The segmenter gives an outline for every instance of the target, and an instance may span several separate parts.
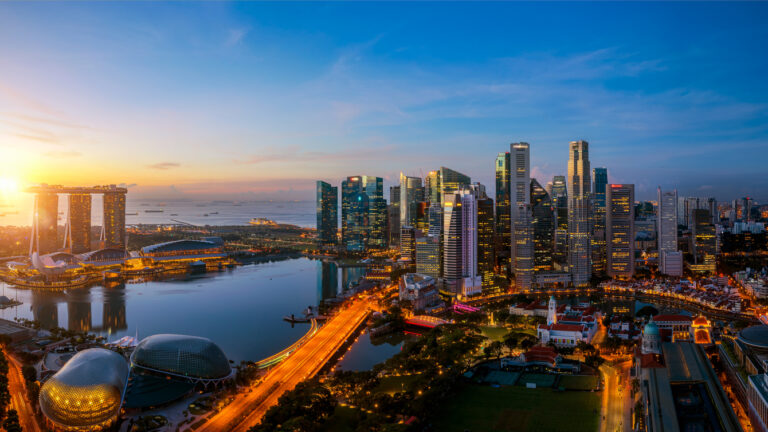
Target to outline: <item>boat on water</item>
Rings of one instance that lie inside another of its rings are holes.
[[[162,213],[165,211],[161,209],[148,209],[144,211],[146,212],[144,213]]]
[[[176,213],[172,213],[169,215],[174,216],[178,216],[178,214]]]
[[[218,212],[211,212],[209,214],[213,215],[217,215],[220,213]]]
[[[277,226],[277,223],[267,218],[260,217],[262,218],[253,218],[248,222],[252,225],[263,226]]]
[[[130,215],[131,216],[136,216],[140,213],[136,212],[132,212],[134,213],[126,213],[126,216]]]

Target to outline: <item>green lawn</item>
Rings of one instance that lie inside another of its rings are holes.
[[[598,380],[596,376],[582,375],[562,375],[560,379],[559,386],[564,388],[568,390],[591,390],[595,388]]]
[[[481,326],[480,329],[483,335],[492,341],[503,341],[504,336],[508,333],[508,329],[504,327]]]
[[[382,378],[376,390],[377,392],[386,393],[391,395],[395,393],[409,390],[411,386],[421,375],[415,374],[414,375],[400,376],[391,376]]]
[[[430,418],[434,425],[434,430],[448,432],[463,432],[467,430],[471,432],[513,432],[542,431],[594,432],[598,427],[600,404],[599,393],[583,392],[558,392],[551,389],[529,389],[517,386],[495,387],[464,384],[456,395],[448,399],[441,409]]]

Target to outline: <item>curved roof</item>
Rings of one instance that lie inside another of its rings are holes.
[[[131,363],[145,368],[192,378],[205,379],[220,379],[231,375],[231,370],[228,359],[220,348],[211,340],[201,337],[171,334],[160,334],[146,337],[138,344],[131,357]]]
[[[115,260],[125,259],[128,255],[125,250],[118,248],[104,248],[102,249],[96,250],[84,253],[80,255],[81,259],[84,261],[92,261]]]
[[[768,326],[764,325],[755,325],[743,329],[739,332],[738,337],[741,341],[749,345],[756,347],[768,349]]]
[[[644,328],[643,333],[644,336],[648,336],[652,335],[659,336],[660,334],[658,327],[654,322],[652,319]]]
[[[211,249],[218,248],[220,245],[210,241],[196,240],[177,240],[168,242],[151,245],[142,248],[142,253],[176,252],[192,250]]]
[[[114,421],[119,413],[128,374],[128,364],[122,356],[114,352],[99,347],[82,351],[73,356],[59,371],[44,383],[40,391],[39,399],[42,412],[51,421],[66,430],[83,430],[94,429],[108,425]]]

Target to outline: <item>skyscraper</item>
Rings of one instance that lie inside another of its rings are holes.
[[[543,271],[549,271],[553,270],[554,237],[554,210],[549,195],[536,179],[531,179],[531,206],[534,253],[534,270],[538,272]]]
[[[322,181],[317,181],[316,186],[317,233],[317,239],[320,244],[327,245],[335,244],[337,240],[338,222],[338,188]]]
[[[593,208],[591,248],[592,250],[592,270],[594,274],[600,275],[606,272],[607,259],[606,254],[606,187],[608,180],[607,169],[603,167],[599,167],[592,170],[593,182]]]
[[[389,246],[399,246],[400,230],[400,186],[390,186],[390,202],[388,206],[389,241]]]
[[[436,171],[430,171],[425,179],[425,195],[426,200],[430,203],[441,203],[441,197],[440,172],[435,170]]]
[[[460,195],[457,193],[453,193],[444,195],[443,202],[443,276],[448,283],[455,283],[461,279],[463,274],[462,259],[462,245],[461,241],[462,229],[462,204]]]
[[[505,273],[511,271],[510,254],[511,249],[512,227],[510,212],[510,152],[503,152],[498,154],[495,165],[496,201],[496,250],[498,255],[499,263]]]
[[[471,178],[468,176],[459,172],[442,166],[439,171],[439,188],[442,198],[448,193],[454,193],[458,191],[463,187],[471,184]]]
[[[57,250],[59,244],[57,240],[58,218],[58,194],[54,192],[41,191],[35,194],[32,232],[30,244],[30,256],[34,251],[41,255],[47,254]]]
[[[107,247],[121,249],[125,249],[126,245],[125,212],[126,196],[125,189],[118,188],[111,186],[103,193],[103,222],[101,234],[101,240],[103,247]]]
[[[493,285],[494,268],[495,264],[494,243],[494,201],[490,198],[486,196],[477,199],[477,246],[478,272],[482,279],[482,283],[483,287],[489,287]]]
[[[555,208],[555,230],[554,237],[555,247],[553,257],[553,264],[560,269],[567,266],[568,260],[568,198],[565,176],[554,176],[552,184],[552,193],[551,197]]]
[[[436,279],[441,276],[441,266],[440,239],[439,235],[424,234],[420,231],[416,232],[415,245],[416,267],[416,272],[422,274],[430,276]]]
[[[410,177],[400,173],[400,224],[401,228],[405,226],[416,226],[417,207],[418,203],[423,201],[424,191],[422,184],[422,179],[418,177]]]
[[[363,251],[370,247],[381,248],[385,246],[386,220],[386,203],[383,198],[383,178],[371,176],[351,176],[342,182],[342,242],[346,249],[352,251]]]
[[[512,223],[515,223],[517,216],[517,210],[524,205],[530,205],[530,147],[528,143],[524,142],[510,144],[510,215]],[[511,239],[512,248],[510,253],[512,262],[516,262],[515,257],[515,242],[514,235],[515,231],[513,228]],[[514,267],[512,271],[517,271]]]
[[[692,232],[694,241],[694,258],[697,268],[702,271],[713,273],[716,271],[716,254],[717,240],[715,228],[711,221],[711,216],[708,210],[704,209],[695,209],[692,214],[693,226]]]
[[[607,188],[606,199],[606,216],[607,270],[608,275],[614,278],[630,279],[634,274],[634,243],[635,239],[634,228],[634,184],[612,184]]]
[[[68,210],[67,223],[65,231],[65,240],[64,247],[74,254],[84,253],[90,251],[91,247],[91,193],[70,193],[68,201]]]
[[[416,242],[416,229],[410,226],[402,226],[400,234],[400,245],[401,257],[409,260],[414,261],[416,257],[415,254]]]
[[[569,144],[568,179],[568,235],[569,241],[568,248],[569,264],[574,285],[578,287],[589,285],[591,272],[590,236],[591,232],[590,223],[590,195],[591,187],[590,168],[588,148],[588,141],[574,141]]]
[[[443,272],[446,282],[454,292],[467,296],[479,293],[482,287],[482,281],[477,271],[478,255],[478,219],[477,203],[479,188],[466,187],[456,192],[445,194],[443,200],[444,205],[443,216]]]
[[[530,205],[525,204],[519,206],[516,210],[514,237],[516,254],[515,255],[515,286],[518,291],[531,289],[533,281],[535,252],[534,247],[533,229]]]
[[[679,277],[682,276],[683,270],[682,253],[678,251],[678,240],[677,236],[678,232],[678,199],[676,190],[663,192],[660,187],[657,190],[658,209],[657,212],[657,242],[659,258],[659,269],[662,274]]]

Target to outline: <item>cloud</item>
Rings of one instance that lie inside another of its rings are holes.
[[[45,136],[21,133],[14,133],[13,135],[19,138],[51,144],[58,144],[60,140],[52,135]]]
[[[159,163],[152,164],[147,166],[152,169],[162,170],[166,170],[179,167],[180,165],[179,163],[173,162],[161,162]]]
[[[45,153],[45,156],[55,158],[74,158],[82,156],[82,153],[77,151],[50,151]]]
[[[240,44],[244,40],[245,36],[249,33],[250,29],[246,28],[236,28],[234,29],[229,29],[228,32],[227,37],[224,43],[225,46],[230,47]]]

